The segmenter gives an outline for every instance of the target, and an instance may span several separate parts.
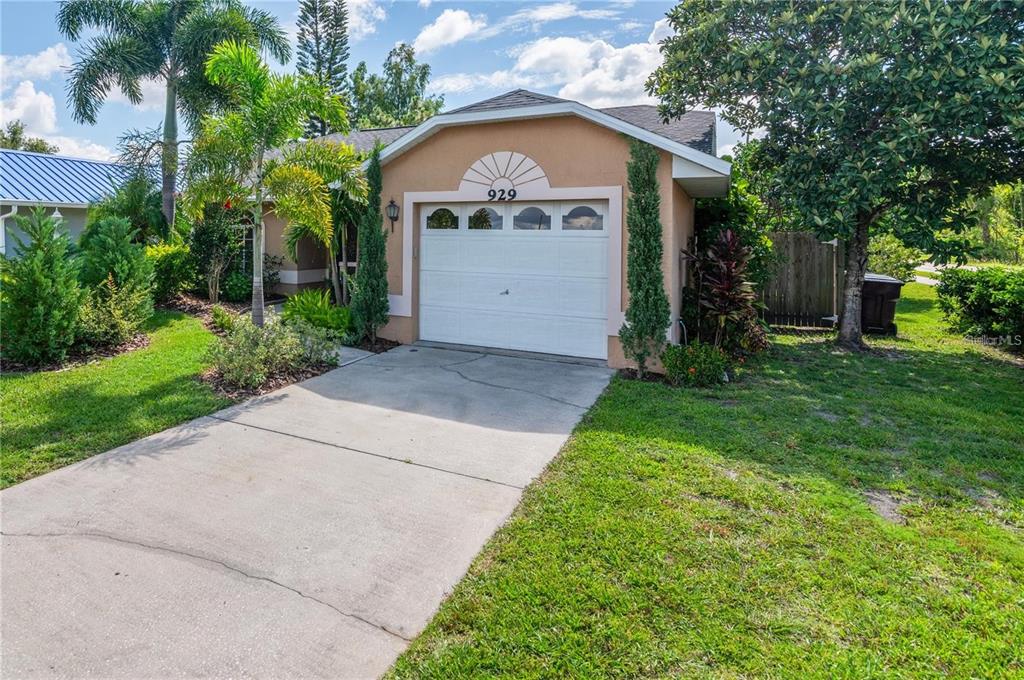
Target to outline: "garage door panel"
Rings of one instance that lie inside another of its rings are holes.
[[[605,278],[607,267],[607,240],[592,238],[565,238],[560,240],[558,247],[558,270],[561,274],[569,276],[589,276]]]
[[[453,230],[440,234],[422,233],[420,271],[420,337],[426,340],[596,358],[607,358],[608,240],[605,234],[560,232],[553,220],[553,230],[513,231],[506,210],[505,230]],[[462,206],[463,214],[477,206]]]
[[[461,243],[459,238],[452,234],[446,234],[442,236],[424,236],[421,243],[421,268],[425,270],[444,270],[455,271],[459,270]]]

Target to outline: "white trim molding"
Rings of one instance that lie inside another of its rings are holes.
[[[297,270],[291,269],[283,269],[279,270],[280,283],[290,285],[298,285],[322,282],[329,276],[326,268],[318,268],[316,269]]]
[[[622,270],[623,186],[617,186],[541,188],[533,185],[526,200],[539,201],[603,200],[608,202],[608,292],[607,323],[608,335],[615,336],[625,320],[621,304],[622,280]],[[487,202],[486,185],[471,184],[454,191],[405,192],[402,199],[403,211],[402,294],[389,294],[390,314],[394,316],[413,317],[412,289],[414,277],[413,268],[414,255],[413,246],[417,223],[413,219],[416,206],[420,204]]]
[[[0,198],[0,205],[6,206],[25,207],[33,207],[74,208],[87,208],[91,205],[87,203],[67,203],[47,201],[29,201]]]

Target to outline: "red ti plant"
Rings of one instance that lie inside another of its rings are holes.
[[[739,323],[757,314],[754,307],[757,296],[752,283],[744,276],[752,254],[751,249],[743,245],[739,238],[730,228],[719,234],[706,250],[697,252],[683,251],[686,258],[693,264],[699,304],[715,322],[715,346],[722,346],[728,322]]]

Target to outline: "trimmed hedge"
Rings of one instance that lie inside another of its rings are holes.
[[[195,265],[187,245],[163,243],[145,246],[145,257],[151,262],[154,272],[154,297],[157,302],[163,303],[192,288],[196,285],[198,278]]]
[[[947,320],[953,329],[969,336],[989,337],[1008,336],[1019,338],[1010,344],[1019,343],[1024,334],[1024,271],[993,267],[987,267],[976,270],[952,269],[944,272],[937,290],[941,307]]]

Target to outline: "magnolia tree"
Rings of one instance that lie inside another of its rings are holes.
[[[289,231],[301,228],[327,242],[332,232],[329,187],[322,174],[292,153],[273,158],[271,152],[298,140],[310,115],[315,115],[338,130],[347,131],[346,112],[341,99],[308,77],[273,74],[254,49],[246,44],[226,40],[215,48],[206,65],[207,78],[228,92],[233,106],[229,111],[204,118],[186,168],[187,188],[183,203],[185,209],[192,217],[199,218],[208,204],[221,204],[242,209],[249,215],[253,234],[253,271],[252,320],[258,327],[264,323],[263,264],[264,246],[264,219],[272,200],[275,214],[287,222]],[[344,148],[338,146],[338,154],[351,153]]]
[[[848,245],[839,344],[852,349],[861,347],[861,295],[871,231],[883,218],[895,224],[902,239],[941,260],[951,257],[958,239],[943,240],[942,234],[971,226],[962,206],[970,193],[1024,174],[1024,21],[1019,0],[991,0],[976,3],[876,1],[862,3],[817,1],[752,3],[741,0],[685,0],[667,15],[676,33],[662,44],[664,63],[650,78],[647,89],[662,101],[662,115],[676,116],[697,105],[719,107],[724,119],[745,133],[763,132],[763,151],[774,167],[772,192],[824,238],[843,238]]]

